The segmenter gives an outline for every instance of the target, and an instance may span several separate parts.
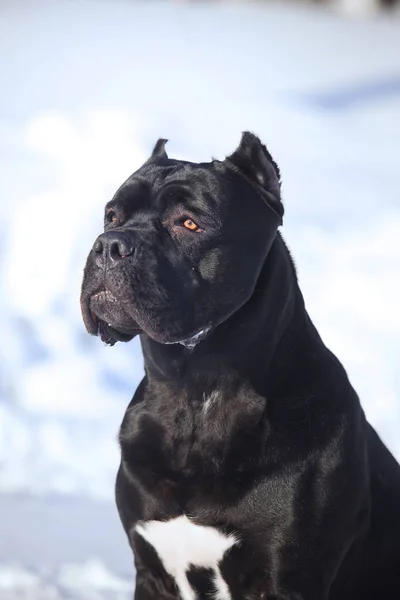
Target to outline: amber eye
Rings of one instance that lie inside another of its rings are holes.
[[[196,223],[191,219],[186,219],[183,223],[184,227],[192,231],[199,231],[200,229]]]
[[[115,222],[117,221],[117,216],[115,212],[111,210],[112,211],[107,212],[106,217],[108,223]]]

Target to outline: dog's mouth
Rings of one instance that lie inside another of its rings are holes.
[[[118,341],[125,342],[130,341],[133,337],[142,332],[138,325],[124,310],[116,298],[107,290],[102,290],[87,298],[81,300],[82,317],[88,333],[99,336],[103,342],[109,345],[113,345]]]
[[[121,304],[115,296],[108,290],[103,289],[91,295],[82,297],[81,302],[81,307],[84,324],[89,334],[99,336],[103,342],[112,346],[118,341],[125,342],[129,341],[137,335],[146,331],[126,312]],[[177,336],[176,339],[162,339],[154,332],[149,332],[149,336],[160,343],[167,344],[178,344],[182,345],[190,351],[207,337],[213,327],[207,326],[193,332],[183,338]]]

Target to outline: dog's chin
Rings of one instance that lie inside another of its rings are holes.
[[[112,346],[118,341],[126,343],[142,332],[137,323],[123,310],[115,297],[107,291],[102,291],[81,299],[81,307],[83,320],[88,333],[99,336],[103,342]]]
[[[142,331],[138,329],[137,331],[128,333],[119,331],[104,321],[98,318],[98,330],[97,334],[101,339],[105,343],[112,346],[118,341],[123,342],[127,342],[133,339],[137,335]]]

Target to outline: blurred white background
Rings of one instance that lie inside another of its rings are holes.
[[[395,455],[400,458],[400,26],[400,14],[375,12],[353,18],[323,5],[263,2],[186,2],[115,0],[1,0],[0,9],[0,596],[1,600],[125,600],[132,597],[133,575],[131,556],[113,502],[113,485],[118,462],[117,429],[143,369],[138,342],[107,348],[84,332],[79,309],[79,289],[84,261],[96,235],[101,232],[103,207],[121,182],[145,160],[158,137],[169,137],[169,155],[196,161],[222,157],[234,150],[244,128],[259,134],[281,167],[286,211],[283,234],[294,255],[307,307],[324,340],[343,362],[370,419]]]

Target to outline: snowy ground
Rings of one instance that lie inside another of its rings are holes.
[[[0,600],[127,600],[133,581],[130,555],[113,506],[113,482],[118,460],[116,433],[125,407],[141,375],[142,363],[137,342],[109,349],[87,336],[81,323],[78,301],[82,265],[91,243],[101,229],[103,205],[123,179],[142,163],[158,136],[169,137],[169,154],[194,160],[223,156],[233,150],[243,129],[253,129],[267,142],[283,173],[287,217],[283,231],[295,257],[309,311],[326,342],[344,362],[369,417],[394,453],[400,458],[400,321],[398,314],[400,291],[400,19],[345,20],[314,7],[268,3],[200,4],[98,0],[2,0],[0,11],[0,287]]]

